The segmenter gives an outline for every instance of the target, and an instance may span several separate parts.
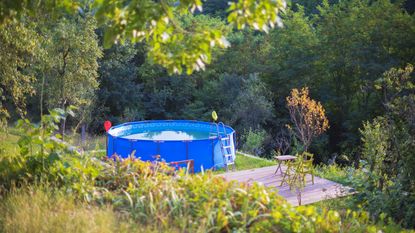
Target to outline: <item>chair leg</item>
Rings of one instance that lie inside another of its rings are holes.
[[[282,180],[280,184],[280,186],[282,186],[284,182],[287,175],[287,172],[289,171],[286,171],[283,176]]]
[[[311,173],[312,181],[313,186],[314,184],[314,172]]]

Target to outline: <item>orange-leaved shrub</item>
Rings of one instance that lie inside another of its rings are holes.
[[[287,105],[292,123],[294,124],[294,127],[289,126],[294,134],[302,143],[304,151],[307,151],[311,143],[313,138],[318,136],[325,132],[329,127],[329,123],[327,118],[325,114],[325,111],[321,103],[314,100],[309,97],[309,91],[307,87],[305,87],[300,90],[296,89],[297,88],[291,90],[291,94],[286,98],[287,102]]]

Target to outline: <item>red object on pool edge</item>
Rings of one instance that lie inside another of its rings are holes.
[[[111,128],[112,124],[111,122],[107,120],[107,121],[104,122],[104,127],[107,132],[110,128]]]

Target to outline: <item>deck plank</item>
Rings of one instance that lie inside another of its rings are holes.
[[[246,182],[250,184],[256,182],[268,187],[276,188],[279,194],[286,199],[291,205],[298,205],[298,202],[296,193],[291,191],[285,182],[281,187],[282,175],[279,170],[277,174],[274,173],[278,166],[269,166],[265,167],[231,172],[217,175],[223,177],[228,180],[235,180],[239,182]],[[309,204],[324,200],[341,197],[353,194],[353,189],[342,185],[332,181],[315,176],[314,179],[314,184],[311,183],[311,175],[306,175],[306,185],[302,193],[302,199],[301,197],[302,204]],[[283,171],[285,171],[285,167],[283,167]]]

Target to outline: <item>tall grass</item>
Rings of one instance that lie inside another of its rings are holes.
[[[74,233],[78,232],[82,233],[143,232],[158,232],[161,230],[168,232],[178,232],[173,228],[160,228],[149,225],[145,226],[135,223],[132,219],[113,210],[111,206],[97,206],[82,202],[75,201],[72,195],[65,194],[61,191],[42,187],[26,188],[11,192],[6,198],[0,199],[0,232],[7,233],[35,233],[40,232],[49,233],[65,233],[69,232]]]
[[[8,196],[1,206],[2,217],[0,217],[2,227],[4,232],[61,232],[94,232],[98,233],[113,232],[120,230],[121,226],[117,225],[116,217],[113,211],[107,207],[99,208],[76,204],[72,197],[56,193],[34,189],[35,190],[16,191]]]

